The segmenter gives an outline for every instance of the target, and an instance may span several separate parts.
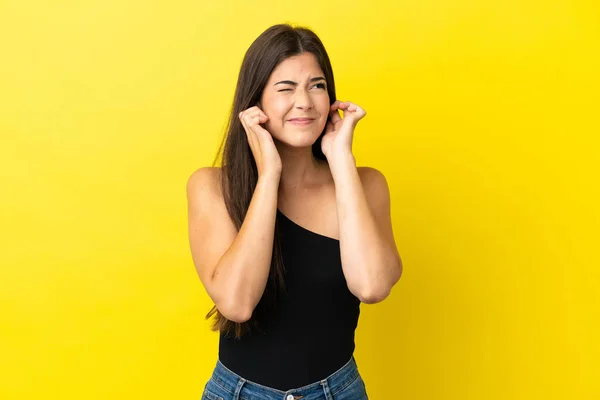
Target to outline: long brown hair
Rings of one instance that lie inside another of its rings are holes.
[[[273,70],[285,59],[306,52],[314,54],[324,74],[331,105],[336,100],[333,72],[328,55],[322,42],[314,32],[304,27],[296,27],[286,24],[278,24],[267,29],[251,44],[244,57],[239,74],[232,107],[226,127],[226,131],[212,166],[216,166],[219,154],[223,149],[221,181],[221,188],[228,213],[239,232],[245,217],[258,180],[258,170],[245,131],[238,117],[239,113],[257,104],[261,99],[263,90]],[[207,315],[207,319],[216,316],[212,329],[227,334],[234,334],[237,339],[253,327],[257,327],[260,319],[274,304],[278,293],[284,289],[284,268],[280,243],[279,228],[276,221],[275,225],[273,251],[269,276],[265,290],[249,321],[242,323],[238,323],[228,320],[214,306]],[[321,149],[321,140],[324,134],[325,128],[312,147],[313,155],[318,159],[327,161]]]

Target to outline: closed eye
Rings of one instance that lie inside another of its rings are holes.
[[[312,86],[312,88],[325,89],[326,87],[327,86],[323,83],[319,83],[317,84]],[[279,92],[291,91],[294,89],[286,88],[285,89],[281,89],[277,91]]]

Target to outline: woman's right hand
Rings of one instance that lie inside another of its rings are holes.
[[[259,178],[269,175],[279,177],[281,173],[282,166],[281,159],[270,133],[260,125],[268,121],[268,117],[257,105],[239,113],[239,118],[246,132],[248,141],[257,166]]]

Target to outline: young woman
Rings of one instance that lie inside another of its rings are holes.
[[[353,132],[358,121],[365,116],[365,111],[355,103],[336,101],[333,73],[324,45],[311,30],[287,25],[276,25],[263,32],[249,48],[242,63],[226,137],[221,168],[207,167],[194,171],[187,184],[190,246],[197,273],[215,306],[206,317],[216,317],[214,329],[220,331],[219,360],[201,398],[210,400],[251,399],[307,400],[326,399],[367,399],[366,389],[354,359],[354,334],[358,321],[361,303],[376,303],[386,298],[402,274],[402,263],[395,244],[390,217],[390,197],[385,177],[376,169],[356,166],[352,151]]]

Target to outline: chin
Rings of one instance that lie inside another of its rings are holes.
[[[288,130],[276,136],[277,140],[292,147],[309,147],[313,145],[317,140],[322,132],[306,131],[290,131]]]

